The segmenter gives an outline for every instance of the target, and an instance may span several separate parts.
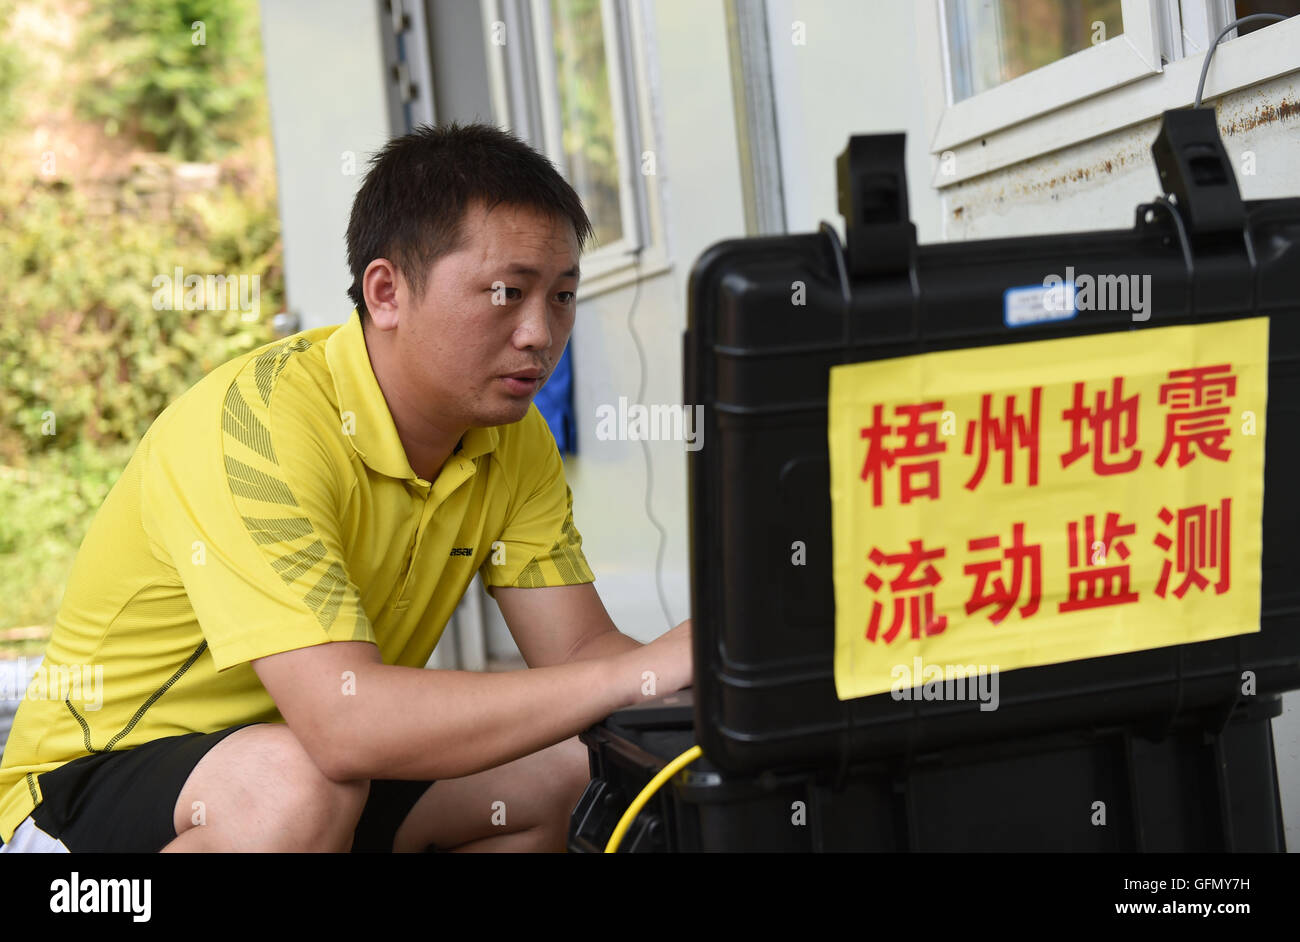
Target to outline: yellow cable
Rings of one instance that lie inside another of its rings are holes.
[[[652,779],[631,804],[617,824],[605,849],[605,853],[615,853],[624,835],[640,811],[658,789],[679,770],[702,755],[702,751],[700,745],[695,745],[670,762],[659,772]]]

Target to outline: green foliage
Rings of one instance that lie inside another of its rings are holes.
[[[91,214],[75,189],[37,186],[22,197],[11,190],[0,192],[0,210],[9,220],[0,233],[0,285],[4,285],[6,314],[0,325],[0,461],[17,462],[41,452],[69,447],[83,438],[99,447],[136,441],[169,402],[219,364],[272,339],[266,315],[280,305],[278,221],[272,204],[249,204],[228,188],[183,205],[173,224],[159,225],[124,214]],[[154,310],[155,278],[171,275],[178,265],[187,274],[259,275],[263,318],[249,323],[233,303],[224,310]]]
[[[251,201],[226,188],[181,205],[172,220],[160,225],[124,214],[92,215],[75,189],[37,185],[20,197],[13,186],[0,189],[0,282],[5,312],[0,324],[0,583],[0,626],[52,624],[76,551],[94,514],[144,432],[162,409],[216,366],[273,339],[268,316],[282,305],[278,223],[273,201]],[[261,319],[248,323],[239,310],[154,310],[154,277],[171,274],[177,265],[189,274],[259,274]]]
[[[27,68],[22,51],[16,44],[2,40],[7,29],[13,10],[13,0],[0,0],[0,127],[10,128],[21,113],[19,94]]]
[[[103,120],[110,135],[123,131],[145,144],[184,160],[203,160],[222,155],[238,141],[239,133],[257,107],[261,91],[259,68],[256,0],[94,0],[81,43],[84,56],[97,64],[95,81],[83,87],[77,101],[86,115]]]
[[[255,0],[92,0],[78,49],[86,67],[70,91],[84,111],[131,134],[135,145],[169,150],[171,155],[134,158],[139,167],[113,166],[106,175],[59,179],[21,170],[30,164],[15,159],[0,177],[0,595],[0,626],[52,625],[73,561],[91,521],[145,431],[161,411],[214,367],[273,339],[269,317],[283,306],[279,222],[269,161],[269,147]],[[31,127],[57,111],[58,81],[36,82],[4,37],[14,0],[0,0],[0,154],[19,154]],[[259,277],[259,317],[247,321],[236,299],[212,311],[155,308],[158,276],[172,277],[177,266],[186,274]],[[175,163],[219,154],[238,138],[242,152],[211,172],[239,183],[204,189],[203,173],[176,177]],[[204,21],[206,46],[191,43],[195,21]],[[0,642],[0,649],[15,652],[32,641]]]
[[[21,472],[5,468],[0,475],[0,584],[8,588],[0,596],[0,626],[23,626],[42,623],[51,624],[61,600],[76,551],[100,505],[122,472],[134,446],[121,445],[101,450],[80,442],[75,448],[43,455]]]

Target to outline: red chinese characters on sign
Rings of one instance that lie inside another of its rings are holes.
[[[1026,618],[1038,611],[1042,589],[1041,545],[1025,545],[1024,540],[1024,523],[1013,523],[1011,545],[1004,549],[1000,558],[966,564],[963,573],[977,577],[970,599],[964,604],[967,616],[983,608],[997,606],[987,617],[994,624],[1001,623],[1022,595],[1027,565],[1028,571],[1028,589],[1026,602],[1018,609],[1022,618]],[[972,553],[1000,549],[1000,536],[994,536],[969,540],[968,547]],[[1003,580],[1003,560],[1011,564],[1010,584]]]
[[[1083,382],[1074,382],[1072,406],[1063,411],[1062,417],[1071,423],[1071,449],[1060,456],[1063,469],[1091,451],[1094,474],[1103,476],[1129,472],[1138,468],[1142,451],[1133,447],[1137,441],[1139,396],[1122,397],[1123,377],[1113,377],[1109,398],[1105,390],[1096,391],[1092,407],[1085,406]],[[1112,463],[1107,461],[1107,456],[1114,457],[1126,450],[1131,450],[1127,456]]]
[[[1119,525],[1119,514],[1107,512],[1101,537],[1097,538],[1094,515],[1087,515],[1084,520],[1083,533],[1079,532],[1078,522],[1073,520],[1067,524],[1069,571],[1068,599],[1059,604],[1059,611],[1065,612],[1135,602],[1139,599],[1138,593],[1130,591],[1130,571],[1127,562],[1130,552],[1120,537],[1134,535],[1136,528],[1135,524]],[[1118,557],[1122,564],[1106,565],[1112,554]]]
[[[1003,460],[1002,483],[1009,484],[1013,483],[1015,450],[1017,446],[1028,451],[1027,485],[1034,486],[1038,484],[1039,417],[1042,387],[1033,387],[1031,391],[1028,417],[1015,413],[1016,398],[1014,394],[1005,396],[1003,418],[992,416],[992,395],[982,394],[979,420],[969,420],[963,454],[972,455],[978,433],[979,453],[977,468],[964,486],[970,490],[975,490],[986,470],[991,451],[1001,452]]]
[[[922,414],[930,412],[943,412],[942,400],[924,403],[900,405],[893,408],[899,421],[891,426],[883,421],[883,406],[878,404],[873,407],[873,425],[861,429],[861,438],[868,441],[867,452],[861,474],[862,481],[871,481],[873,506],[881,506],[883,497],[884,472],[898,464],[900,503],[907,504],[915,497],[939,498],[939,459],[935,456],[946,451],[946,443],[939,441],[937,420],[922,421]],[[895,447],[888,447],[886,437],[892,435],[901,442]]]
[[[1182,468],[1194,458],[1193,445],[1207,458],[1227,462],[1231,452],[1222,446],[1230,433],[1226,418],[1232,409],[1223,402],[1236,393],[1236,376],[1231,373],[1231,364],[1224,364],[1170,371],[1169,382],[1161,386],[1159,402],[1170,407],[1166,417],[1165,443],[1155,463],[1163,467],[1173,448],[1177,445],[1177,465]]]
[[[941,577],[929,560],[944,558],[946,552],[943,548],[924,550],[922,540],[911,540],[907,551],[887,556],[877,546],[869,555],[871,562],[877,566],[900,566],[901,570],[897,577],[889,582],[889,588],[893,594],[893,609],[889,627],[881,639],[887,644],[893,642],[906,622],[910,630],[910,637],[914,639],[943,632],[947,624],[947,615],[935,616],[933,587],[941,583]],[[873,605],[866,636],[867,641],[875,642],[879,635],[884,606],[877,599]],[[876,573],[869,573],[864,582],[873,593],[878,593],[884,582]],[[917,577],[923,563],[925,568]]]
[[[1224,498],[1217,509],[1204,504],[1178,509],[1176,517],[1175,535],[1173,539],[1163,533],[1156,536],[1153,543],[1166,553],[1177,543],[1176,564],[1166,557],[1155,592],[1158,597],[1165,598],[1173,571],[1183,575],[1182,582],[1172,591],[1175,597],[1181,600],[1191,586],[1203,591],[1210,583],[1201,569],[1217,570],[1217,581],[1214,586],[1215,594],[1222,594],[1230,589],[1230,522],[1231,498]],[[1175,513],[1163,507],[1157,516],[1166,526],[1175,521]]]
[[[947,615],[936,615],[934,591],[943,578],[931,562],[946,557],[945,548],[926,549],[918,538],[899,554],[886,554],[876,546],[868,556],[875,568],[898,567],[899,571],[888,583],[873,571],[862,581],[878,597],[887,583],[892,600],[874,600],[865,636],[869,642],[893,643],[906,627],[911,640],[942,633],[948,627]],[[1205,591],[1211,584],[1206,572],[1215,574],[1214,592],[1221,595],[1230,589],[1230,550],[1231,498],[1224,498],[1216,508],[1203,504],[1172,511],[1163,507],[1157,516],[1166,527],[1174,523],[1174,535],[1157,534],[1153,544],[1167,554],[1155,593],[1161,599],[1168,597],[1175,573],[1183,578],[1171,592],[1180,601],[1192,586]],[[964,574],[975,578],[964,611],[969,616],[988,608],[988,621],[997,626],[1015,609],[1025,619],[1039,611],[1042,598],[1042,546],[1025,542],[1025,523],[1013,523],[1010,544],[1004,547],[999,534],[968,540],[968,550],[975,559],[963,567]],[[1067,524],[1068,554],[1068,598],[1057,606],[1062,613],[1137,602],[1140,594],[1130,589],[1130,551],[1123,538],[1136,534],[1136,524],[1121,524],[1119,513],[1107,512],[1098,534],[1095,514]],[[886,607],[891,608],[886,625]]]
[[[870,424],[859,429],[866,444],[860,479],[871,486],[872,505],[880,508],[887,495],[905,505],[922,498],[940,500],[940,463],[953,429],[942,399],[898,405],[873,404]],[[1158,403],[1165,408],[1164,443],[1155,464],[1184,467],[1195,459],[1229,461],[1230,415],[1238,381],[1230,362],[1170,371],[1159,389]],[[913,539],[905,551],[889,555],[877,546],[868,556],[872,565],[863,581],[874,596],[865,636],[868,641],[890,644],[900,637],[916,640],[946,631],[948,616],[936,614],[935,594],[943,579],[933,563],[947,556],[945,547],[925,548],[923,539]],[[1043,386],[1015,394],[982,393],[977,416],[966,421],[963,454],[973,459],[964,489],[975,492],[988,474],[1006,485],[1038,486]],[[1221,595],[1230,590],[1231,498],[1180,508],[1162,507],[1156,517],[1165,530],[1154,537],[1154,545],[1165,554],[1154,596],[1182,600],[1191,589]],[[1138,469],[1144,450],[1138,447],[1139,392],[1124,393],[1124,375],[1092,382],[1072,382],[1072,399],[1059,415],[1069,428],[1069,448],[1059,456],[1062,469],[1084,460],[1096,476],[1123,474]],[[1013,522],[1008,531],[966,540],[968,555],[961,572],[970,579],[964,613],[1000,625],[1014,612],[1027,619],[1041,610],[1043,587],[1042,544],[1026,542],[1026,522]],[[1124,539],[1136,536],[1137,523],[1122,524],[1120,513],[1108,512],[1067,521],[1068,589],[1058,607],[1061,614],[1139,602],[1139,593],[1131,584],[1130,548]],[[1024,472],[1016,467],[1024,454]]]

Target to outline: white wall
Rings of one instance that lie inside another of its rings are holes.
[[[301,330],[344,322],[352,307],[346,293],[350,283],[344,238],[353,195],[361,182],[369,155],[390,137],[381,52],[378,4],[353,0],[261,0],[262,30],[276,161],[288,310],[299,313]],[[355,155],[351,174],[345,162],[347,153]]]
[[[916,20],[911,3],[843,0],[768,0],[768,21],[787,220],[790,232],[815,231],[822,220],[833,222],[843,238],[844,226],[837,207],[835,161],[852,135],[905,131],[909,204],[919,243],[942,239],[941,210],[937,192],[928,184],[932,171],[922,83],[917,62]],[[803,45],[794,44],[796,22],[802,24]]]
[[[1161,124],[1156,119],[945,188],[941,200],[947,239],[986,239],[1014,235],[1133,227],[1135,206],[1162,193],[1150,149]],[[1295,73],[1222,98],[1219,103],[1218,120],[1225,149],[1231,157],[1243,199],[1258,199],[1300,196],[1300,116],[1282,105],[1300,97],[1300,74]],[[1252,152],[1255,174],[1243,174],[1243,153]]]

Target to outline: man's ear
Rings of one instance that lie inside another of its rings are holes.
[[[363,274],[362,283],[363,296],[372,321],[377,328],[385,330],[390,329],[396,325],[400,311],[398,295],[401,278],[400,272],[390,260],[383,258],[378,258],[371,261]]]

